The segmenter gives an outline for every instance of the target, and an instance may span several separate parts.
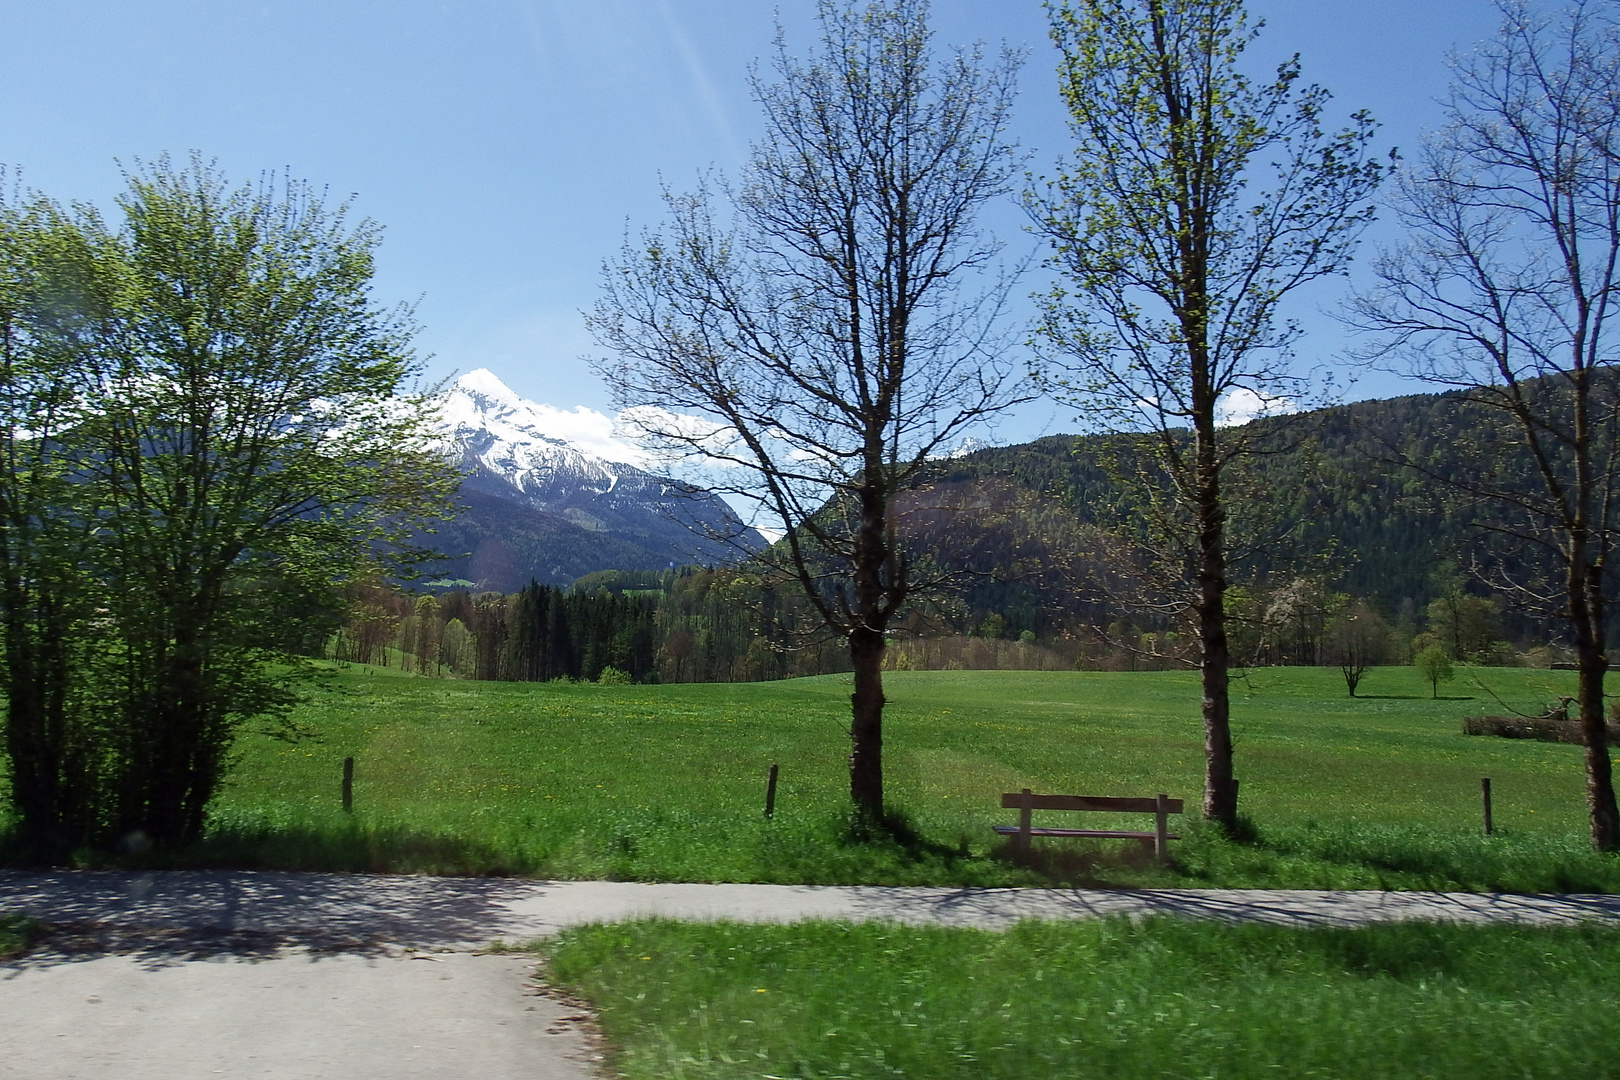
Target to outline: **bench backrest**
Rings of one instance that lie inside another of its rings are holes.
[[[1101,797],[1041,794],[1030,794],[1028,804],[1031,809],[1071,810],[1080,811],[1108,811],[1154,813],[1158,810],[1157,800],[1150,797]],[[1002,793],[1002,808],[1023,808],[1025,797],[1022,793]],[[1170,813],[1183,813],[1183,799],[1166,799],[1165,810]]]

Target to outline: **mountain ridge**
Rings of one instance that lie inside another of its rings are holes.
[[[721,565],[733,562],[764,545],[764,539],[712,493],[587,450],[553,433],[552,422],[567,413],[521,398],[485,368],[458,377],[442,398],[438,429],[446,454],[463,476],[456,516],[413,538],[414,543],[442,554],[423,569],[427,576],[468,582],[478,591],[514,592],[532,581],[562,586],[585,574],[608,569],[652,570],[687,564]]]

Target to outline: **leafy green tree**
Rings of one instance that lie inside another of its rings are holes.
[[[1492,599],[1461,593],[1441,595],[1429,604],[1426,613],[1428,629],[1440,640],[1455,659],[1472,663],[1484,663],[1498,655],[1502,648],[1500,603]]]
[[[1368,201],[1384,169],[1366,156],[1374,125],[1363,112],[1337,134],[1323,130],[1327,91],[1300,84],[1298,59],[1283,62],[1272,79],[1256,84],[1242,71],[1243,52],[1255,37],[1240,0],[1068,0],[1050,6],[1052,36],[1059,49],[1061,87],[1076,145],[1066,172],[1028,201],[1064,283],[1051,294],[1040,330],[1047,351],[1046,385],[1103,427],[1151,433],[1134,455],[1145,476],[1143,507],[1159,560],[1199,633],[1206,764],[1203,814],[1231,831],[1237,824],[1228,681],[1231,661],[1225,603],[1229,557],[1228,473],[1256,447],[1256,427],[1223,426],[1223,413],[1235,410],[1265,413],[1299,396],[1301,384],[1285,363],[1297,328],[1276,314],[1285,296],[1312,280],[1341,272],[1371,211]]]
[[[597,340],[617,357],[598,366],[627,416],[655,445],[691,461],[713,463],[706,484],[755,500],[788,531],[764,557],[846,649],[854,671],[849,791],[867,822],[883,816],[882,661],[888,629],[920,584],[897,530],[893,504],[966,429],[1019,398],[991,321],[1005,288],[974,300],[958,290],[999,248],[974,227],[977,210],[1008,191],[1014,156],[1002,132],[1013,95],[1013,57],[987,67],[973,51],[935,62],[923,0],[881,0],[859,7],[825,0],[817,7],[823,42],[819,55],[800,62],[779,42],[775,84],[753,83],[765,123],[739,186],[721,186],[722,208],[709,190],[668,197],[668,232],[648,234],[604,271],[604,296],[590,321]]]
[[[425,594],[418,597],[413,608],[413,633],[412,637],[416,671],[423,675],[438,675],[442,658],[440,654],[442,633],[440,608],[435,596]]]
[[[1528,451],[1529,470],[1506,469],[1494,458],[1440,473],[1409,457],[1407,463],[1450,486],[1469,502],[1493,504],[1501,516],[1485,532],[1489,575],[1514,602],[1566,625],[1576,653],[1591,840],[1597,851],[1620,851],[1620,823],[1604,718],[1604,685],[1612,630],[1612,565],[1620,523],[1620,385],[1614,364],[1620,272],[1620,49],[1612,5],[1578,1],[1557,15],[1504,1],[1501,28],[1494,40],[1455,58],[1446,122],[1402,175],[1397,202],[1404,241],[1377,261],[1378,287],[1357,298],[1349,315],[1355,324],[1380,336],[1366,357],[1451,388],[1507,430]]]
[[[600,685],[609,686],[619,686],[630,685],[633,681],[629,673],[611,665],[605,665],[597,676],[596,682]]]
[[[116,230],[90,211],[54,212],[56,225],[98,256],[87,272],[101,304],[95,324],[72,341],[78,413],[49,444],[74,470],[73,483],[51,497],[52,513],[89,533],[75,584],[95,596],[96,618],[61,629],[70,645],[95,659],[67,673],[67,698],[80,718],[97,714],[90,751],[104,760],[93,810],[79,815],[66,842],[140,833],[163,845],[197,838],[237,731],[248,721],[283,722],[309,669],[299,658],[318,653],[340,616],[344,586],[410,554],[398,544],[409,526],[438,511],[455,480],[428,443],[429,400],[403,391],[412,373],[407,312],[378,309],[368,295],[377,230],[367,222],[352,228],[305,185],[289,182],[230,189],[212,167],[194,158],[186,168],[162,160],[128,176]],[[11,445],[42,453],[28,417],[10,413]],[[4,572],[24,579],[48,562],[19,547]],[[56,331],[27,349],[36,358],[71,341]],[[40,808],[18,803],[28,834]],[[26,752],[11,765],[16,776],[34,768]],[[24,488],[13,471],[8,496],[22,499]]]
[[[1455,675],[1452,659],[1443,647],[1437,644],[1429,644],[1417,650],[1413,658],[1413,665],[1431,685],[1431,696],[1438,698],[1438,684],[1443,681],[1450,681]]]
[[[440,663],[457,677],[473,677],[476,671],[476,643],[467,627],[460,619],[452,618],[445,625],[440,642]]]
[[[93,826],[99,811],[95,793],[105,779],[101,697],[87,689],[99,667],[94,643],[102,600],[95,583],[81,572],[96,538],[94,518],[75,505],[86,490],[86,462],[72,438],[95,414],[91,404],[103,360],[92,346],[106,335],[111,301],[105,251],[57,206],[37,198],[19,207],[0,203],[0,409],[6,420],[0,435],[0,612],[4,635],[0,682],[6,702],[5,742],[11,800],[20,820],[23,844],[30,849],[57,849]]]

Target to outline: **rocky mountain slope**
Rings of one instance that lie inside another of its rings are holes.
[[[587,573],[607,569],[662,569],[674,565],[730,563],[765,542],[716,496],[622,462],[611,461],[578,447],[556,434],[556,411],[520,398],[489,371],[481,369],[460,377],[449,389],[441,413],[446,449],[465,474],[457,500],[462,513],[416,541],[446,555],[427,569],[427,577],[470,581],[476,590],[515,591],[532,580],[561,586]]]

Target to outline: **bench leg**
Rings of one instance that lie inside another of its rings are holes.
[[[1167,794],[1160,792],[1156,796],[1155,834],[1153,845],[1155,858],[1158,863],[1163,864],[1167,861]]]
[[[1030,851],[1032,806],[1032,794],[1031,789],[1025,788],[1021,790],[1022,800],[1017,846],[1020,853],[1026,854]]]

